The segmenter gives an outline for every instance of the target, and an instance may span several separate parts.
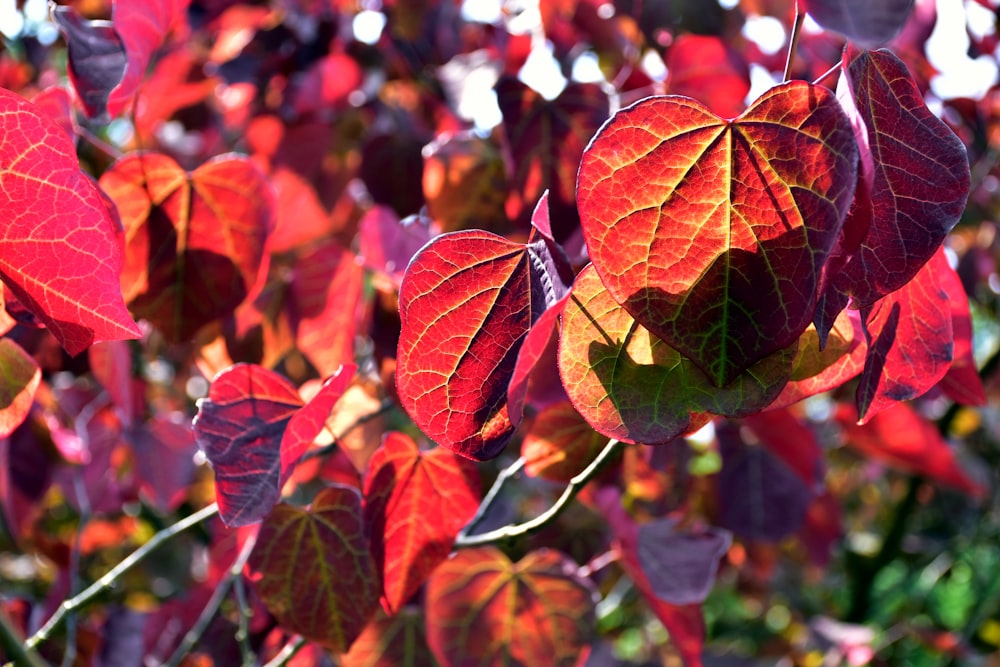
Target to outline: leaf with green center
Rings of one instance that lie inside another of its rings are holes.
[[[928,109],[921,94],[902,61],[888,51],[860,51],[848,45],[844,53],[845,71],[856,116],[865,126],[873,167],[869,189],[872,219],[856,253],[832,281],[831,288],[851,296],[858,308],[869,305],[905,285],[935,253],[964,210],[970,187],[970,170],[965,146],[949,127]]]
[[[365,481],[365,522],[372,540],[372,553],[383,580],[383,607],[391,613],[399,609],[423,584],[434,568],[448,557],[456,535],[474,515],[480,499],[479,476],[475,464],[443,448],[422,453],[412,439],[401,433],[386,434],[383,445],[370,460]]]
[[[401,404],[425,434],[439,444],[469,458],[484,460],[497,456],[507,444],[522,415],[508,411],[508,390],[524,338],[537,318],[566,292],[544,242],[517,243],[485,231],[465,231],[439,235],[412,260],[404,276],[399,299],[402,328],[399,338],[396,381]]]
[[[35,393],[41,380],[41,370],[33,358],[29,355],[11,338],[0,338],[0,438],[7,438],[27,417],[33,403]]]
[[[762,409],[775,399],[788,379],[795,352],[794,345],[762,359],[721,388],[716,387],[698,366],[637,323],[627,311],[615,302],[591,265],[579,273],[564,311],[559,354],[560,376],[573,405],[595,430],[607,436],[631,443],[657,444],[666,442],[703,421],[692,417],[706,413],[730,416],[742,416]]]
[[[159,153],[127,155],[102,175],[100,185],[117,205],[126,231],[126,259],[121,282],[132,312],[154,324],[172,343],[189,340],[203,325],[230,314],[245,299],[255,282],[264,256],[264,244],[272,226],[274,195],[262,172],[246,158],[221,155],[188,174],[172,158]]]
[[[369,552],[363,525],[360,494],[351,487],[331,486],[319,492],[308,510],[282,503],[277,505],[260,526],[256,545],[247,564],[250,579],[265,606],[283,628],[325,646],[335,653],[344,653],[361,633],[378,608],[379,582],[374,562]]]
[[[462,550],[436,569],[429,580],[426,600],[428,644],[443,667],[530,667],[538,666],[572,667],[585,661],[594,632],[594,605],[596,593],[588,581],[577,574],[577,566],[559,552],[546,549],[531,552],[515,564],[495,547]]]
[[[81,171],[73,143],[62,128],[38,108],[12,92],[0,88],[0,209],[3,213],[3,231],[0,240],[0,277],[17,300],[45,325],[70,355],[77,355],[95,341],[137,338],[141,335],[123,303],[119,278],[122,262],[117,226],[93,181]]]
[[[584,234],[592,261],[611,295],[646,328],[699,365],[717,386],[722,386],[763,358],[796,342],[813,317],[822,270],[835,244],[855,190],[858,148],[849,122],[831,91],[797,80],[770,89],[735,120],[725,121],[693,99],[672,96],[647,98],[619,112],[601,128],[583,156],[578,179],[578,201]]]

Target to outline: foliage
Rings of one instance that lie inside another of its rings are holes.
[[[79,0],[54,3],[44,18],[34,1],[20,3],[0,56],[0,194],[6,230],[0,243],[0,519],[0,643],[5,658],[22,664],[579,665],[628,664],[906,664],[977,663],[1000,646],[1000,523],[991,508],[1000,463],[994,375],[998,361],[996,87],[977,98],[938,98],[927,43],[939,19],[931,0],[795,0],[651,3],[589,0],[506,2],[488,19],[477,1],[276,0],[265,2]],[[969,29],[972,50],[996,61],[999,9],[992,0],[964,0],[968,14],[994,12],[992,30]],[[760,25],[783,28],[780,40],[749,39]]]

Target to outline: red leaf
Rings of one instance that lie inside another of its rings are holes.
[[[559,352],[560,375],[572,404],[595,430],[609,437],[632,443],[657,444],[666,442],[692,427],[703,424],[702,413],[741,416],[763,409],[778,395],[788,378],[795,349],[781,351],[759,361],[724,387],[718,389],[695,364],[635,322],[628,312],[613,300],[592,266],[587,266],[578,276],[564,311]]]
[[[140,333],[122,301],[119,280],[121,260],[115,225],[95,185],[80,169],[74,146],[62,128],[26,100],[0,88],[0,206],[7,220],[0,246],[0,277],[23,305],[39,318],[72,356],[80,353],[95,341],[138,337]]]
[[[119,209],[127,234],[126,264],[121,281],[132,311],[151,322],[173,343],[188,340],[205,324],[231,313],[245,298],[254,284],[264,255],[264,243],[271,229],[274,205],[272,190],[261,172],[248,160],[234,156],[221,156],[207,162],[191,173],[185,172],[173,159],[160,153],[127,155],[102,175],[100,183]]]
[[[947,294],[951,310],[952,331],[954,343],[952,364],[939,384],[947,396],[956,402],[966,405],[978,406],[986,405],[987,399],[982,381],[975,361],[973,347],[973,330],[968,297],[958,274],[949,265],[945,270],[943,266],[939,275],[940,285]]]
[[[26,419],[33,403],[35,393],[41,380],[41,370],[33,358],[29,355],[15,342],[9,338],[0,338],[0,438],[7,438]]]
[[[762,358],[795,342],[812,320],[822,267],[832,250],[854,193],[857,149],[850,124],[830,90],[797,80],[770,89],[736,120],[724,121],[695,100],[671,96],[648,98],[618,112],[593,139],[579,168],[578,197],[582,226],[593,263],[614,300],[625,306],[638,322],[698,364],[718,387],[724,385]]]
[[[335,653],[345,653],[376,612],[380,587],[374,563],[369,552],[361,515],[361,498],[357,491],[349,487],[333,486],[320,491],[307,511],[284,503],[278,504],[261,525],[257,543],[248,561],[249,576],[269,612],[274,615],[285,630],[322,644]]]
[[[526,461],[524,470],[528,475],[553,481],[567,483],[590,463],[607,443],[607,439],[594,431],[567,400],[548,406],[536,416],[523,440],[521,454]]]
[[[426,602],[428,643],[442,667],[532,667],[536,666],[573,667],[585,661],[594,631],[594,591],[588,580],[579,577],[576,566],[560,553],[546,549],[531,552],[515,564],[495,547],[462,550],[437,568],[429,579]]]
[[[389,617],[380,610],[351,647],[350,651],[340,657],[341,667],[398,667],[402,665],[409,667],[439,667],[426,642],[424,614],[419,608],[408,607]]]
[[[387,206],[375,205],[366,212],[359,223],[359,254],[363,259],[365,264],[375,270],[386,272],[394,278],[398,284],[406,267],[415,254],[437,234],[432,220],[421,216],[410,216],[401,221],[393,210]]]
[[[858,307],[869,305],[906,284],[935,253],[964,210],[970,187],[970,171],[965,146],[945,124],[930,112],[902,61],[888,51],[859,51],[849,45],[844,51],[845,72],[858,116],[865,125],[873,163],[870,197],[873,218],[859,249],[845,268],[834,277],[833,287],[851,295]]]
[[[194,424],[195,437],[214,468],[220,515],[227,526],[240,526],[258,522],[271,511],[297,460],[322,429],[333,405],[343,392],[354,371],[353,365],[327,381],[318,394],[304,406],[297,390],[288,380],[269,370],[250,364],[238,364],[221,373],[212,381],[207,398],[201,400]]]
[[[370,460],[365,483],[365,523],[372,540],[372,553],[383,580],[383,607],[389,613],[397,612],[421,586],[433,570],[448,557],[456,535],[473,516],[480,501],[479,475],[475,464],[442,448],[421,453],[414,441],[404,434],[392,432],[386,435],[382,446]]]
[[[737,117],[746,107],[745,100],[750,90],[750,75],[749,66],[739,53],[729,46],[723,38],[712,35],[680,34],[674,39],[667,54],[666,64],[669,75],[667,93],[697,98],[716,114],[724,118]]]
[[[404,277],[399,299],[402,327],[398,345],[397,387],[402,405],[428,437],[466,457],[481,460],[496,457],[506,445],[522,415],[509,413],[507,396],[519,349],[533,322],[566,290],[544,255],[548,254],[544,243],[518,244],[486,231],[467,231],[444,234],[436,238],[413,259]]]
[[[880,46],[890,41],[899,33],[909,16],[914,4],[914,0],[880,0],[873,2],[866,0],[803,0],[805,9],[819,25],[827,29],[842,33],[855,43],[868,47]]]
[[[529,330],[519,351],[508,389],[508,406],[511,413],[521,415],[527,403],[538,410],[546,405],[567,398],[559,377],[557,359],[559,324],[568,295],[561,299],[543,313]]]
[[[856,414],[850,406],[843,404],[836,417],[843,428],[846,444],[874,459],[897,469],[926,476],[943,484],[956,488],[976,497],[984,495],[984,489],[968,477],[959,464],[951,447],[941,436],[934,424],[921,415],[909,403],[897,403],[876,415],[863,425],[857,424]]]
[[[877,301],[870,309],[864,310],[866,332],[870,339],[864,370],[861,376],[856,397],[860,418],[864,421],[896,402],[920,396],[940,381],[951,365],[953,356],[953,337],[949,294],[941,287],[942,279],[953,273],[942,249],[906,286]]]

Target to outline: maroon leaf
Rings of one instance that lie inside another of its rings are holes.
[[[428,583],[426,607],[428,643],[442,667],[532,667],[538,665],[573,667],[585,661],[594,630],[594,591],[589,582],[577,575],[577,568],[567,557],[548,549],[531,552],[515,564],[495,547],[462,550],[435,570]]]
[[[89,364],[94,377],[109,394],[120,413],[124,426],[129,429],[143,411],[145,400],[145,384],[142,379],[136,376],[133,365],[132,350],[129,344],[123,341],[109,341],[92,345],[88,351]]]
[[[344,667],[398,667],[402,665],[409,667],[439,667],[426,641],[424,613],[419,608],[407,607],[390,616],[380,610],[351,647],[349,652],[340,657],[340,664]]]
[[[366,212],[359,223],[359,254],[366,266],[379,271],[384,271],[392,276],[397,283],[401,280],[403,273],[413,256],[436,235],[435,224],[428,218],[416,215],[401,220],[389,206],[375,205]]]
[[[923,394],[941,380],[951,365],[953,357],[953,336],[949,293],[942,288],[942,279],[953,274],[943,250],[939,251],[906,286],[879,300],[869,309],[864,310],[866,333],[870,339],[865,365],[856,394],[859,416],[864,421],[896,402],[910,399]]]
[[[829,30],[840,32],[859,45],[872,48],[886,44],[899,33],[909,16],[914,4],[914,0],[803,0],[805,9],[817,23]]]
[[[194,455],[198,448],[190,421],[186,419],[181,421],[164,414],[142,423],[130,434],[129,441],[134,454],[139,487],[155,507],[164,512],[174,511],[187,497],[188,487],[195,478],[196,469]]]
[[[863,121],[873,162],[870,187],[870,202],[874,215],[858,250],[843,270],[834,277],[832,288],[851,295],[858,307],[869,305],[906,284],[935,253],[964,210],[970,187],[970,172],[965,146],[945,124],[930,112],[904,64],[889,51],[860,51],[848,45],[844,53],[845,71],[858,118]]]
[[[709,594],[714,584],[720,560],[726,553],[731,545],[732,537],[729,531],[707,526],[700,530],[679,529],[676,520],[667,518],[647,522],[639,525],[636,548],[637,558],[654,594],[659,598],[673,605],[700,604]]]
[[[71,355],[77,355],[95,341],[137,338],[140,333],[122,301],[119,279],[122,264],[115,224],[95,185],[79,168],[75,148],[63,129],[25,99],[0,88],[0,194],[0,209],[4,210],[6,221],[0,245],[0,277],[22,305],[41,320]]]
[[[7,438],[26,419],[33,403],[35,393],[41,380],[41,370],[33,358],[29,355],[11,338],[0,338],[0,438]]]
[[[379,581],[373,560],[369,552],[361,515],[361,499],[356,489],[333,485],[319,492],[308,511],[284,503],[276,505],[261,525],[256,545],[248,562],[249,577],[268,610],[285,630],[322,644],[335,653],[344,653],[361,633],[378,608]]]
[[[752,437],[759,440],[760,444],[786,464],[802,481],[810,489],[819,488],[825,476],[825,456],[812,430],[790,410],[771,410],[746,417],[743,421],[743,426],[752,430]],[[744,438],[751,437],[744,433]]]
[[[442,445],[472,459],[483,460],[497,456],[506,445],[522,415],[509,413],[507,394],[519,350],[532,324],[566,290],[557,276],[547,271],[544,244],[526,244],[512,242],[489,232],[469,231],[440,235],[420,252],[407,269],[400,294],[401,333],[398,346],[397,386],[402,405],[426,435]]]
[[[365,481],[365,522],[372,540],[372,553],[383,580],[383,606],[389,614],[397,611],[423,584],[435,567],[447,558],[456,535],[473,516],[480,499],[478,470],[472,462],[442,448],[421,453],[414,441],[404,434],[392,432],[386,435],[382,446],[370,460]]]
[[[64,34],[68,49],[67,67],[70,79],[86,114],[90,117],[102,119],[107,116],[107,106],[109,94],[121,81],[125,73],[128,60],[124,45],[110,22],[102,20],[84,20],[72,6],[58,6],[53,8],[52,15]]]

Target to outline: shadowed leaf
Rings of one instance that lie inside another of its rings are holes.
[[[58,6],[53,8],[52,16],[64,34],[67,45],[67,69],[72,84],[87,116],[94,118],[106,118],[108,95],[121,81],[125,73],[128,57],[123,43],[110,22],[102,20],[84,20],[72,6]]]
[[[521,454],[526,460],[525,471],[528,475],[552,481],[565,483],[578,474],[590,463],[607,443],[607,439],[595,431],[572,406],[567,400],[549,406],[538,413],[524,437]]]
[[[909,16],[914,4],[914,0],[803,0],[805,9],[819,25],[827,29],[839,32],[861,46],[870,47],[880,46],[888,42],[899,33]]]
[[[636,549],[638,561],[649,582],[653,593],[659,598],[673,605],[699,604],[708,596],[714,584],[720,561],[731,545],[732,536],[728,531],[708,526],[699,531],[679,529],[675,520],[669,518],[651,521],[639,525]]]

